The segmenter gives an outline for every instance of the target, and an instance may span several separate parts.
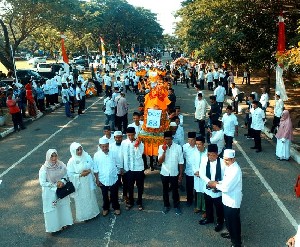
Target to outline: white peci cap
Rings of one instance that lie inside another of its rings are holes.
[[[225,149],[224,152],[223,157],[226,158],[235,158],[235,150],[231,149]]]
[[[106,138],[103,137],[99,139],[99,144],[104,145],[104,144],[108,144],[109,142],[110,141]]]

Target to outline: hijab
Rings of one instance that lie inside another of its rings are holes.
[[[292,123],[289,112],[288,110],[284,110],[281,117],[278,131],[276,135],[276,138],[280,139],[283,138],[290,140],[294,139],[293,138],[293,128]]]
[[[56,154],[57,156],[57,152],[56,149],[49,149],[46,153],[46,159],[44,165],[45,169],[46,167],[47,181],[48,181],[52,183],[57,183],[57,181],[61,180],[61,178],[65,176],[67,172],[66,165],[61,161],[57,159],[57,161],[54,165],[51,161],[51,156],[52,154]]]
[[[82,147],[82,145],[80,143],[74,142],[70,145],[70,152],[72,157],[75,162],[80,162],[87,158],[88,154],[83,150],[83,147],[82,150],[82,155],[80,156],[77,155],[76,150],[80,147]]]

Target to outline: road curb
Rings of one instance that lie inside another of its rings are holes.
[[[300,164],[300,153],[293,147],[293,143],[291,144],[290,153],[291,157],[295,160],[296,163]],[[264,134],[270,139],[276,142],[278,140],[274,140],[274,135],[271,133],[269,128],[265,126],[264,130],[263,131]]]
[[[24,120],[24,124],[26,125],[30,123],[39,119],[44,116],[48,113],[50,113],[61,107],[62,105],[59,103],[46,109],[44,113],[40,112],[39,113],[36,118],[27,118]],[[14,132],[14,127],[12,127],[0,133],[0,139],[2,139],[6,137],[8,135]]]

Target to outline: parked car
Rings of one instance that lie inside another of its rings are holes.
[[[43,77],[38,73],[32,70],[26,69],[22,70],[17,70],[16,73],[18,80],[18,81],[24,85],[28,83],[32,76],[36,82],[42,82],[44,81],[44,77]]]
[[[52,72],[52,65],[47,63],[38,63],[35,69],[33,70],[39,73],[44,72],[48,72],[46,73],[51,72]]]
[[[39,63],[46,63],[46,58],[44,57],[35,57],[31,58],[29,61],[28,59],[28,64],[31,65],[35,66],[34,67]]]

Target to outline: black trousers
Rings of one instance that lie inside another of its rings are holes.
[[[118,130],[118,131],[122,131],[122,125],[123,127],[123,133],[126,133],[126,129],[128,125],[128,114],[123,115],[125,116],[116,116],[115,119],[115,124]]]
[[[185,81],[187,88],[189,88],[189,78],[186,78]]]
[[[198,120],[198,124],[199,130],[201,136],[205,137],[205,120]]]
[[[122,175],[120,175],[122,180],[123,186],[123,197],[128,197],[128,174],[126,173]]]
[[[276,127],[278,127],[280,122],[280,117],[278,117],[274,116],[273,123],[271,130],[271,133],[274,133]]]
[[[142,205],[142,197],[144,189],[144,171],[129,171],[127,172],[128,184],[129,200],[129,204],[132,205],[134,205],[134,184],[136,184],[138,190],[138,194],[137,205]]]
[[[222,113],[223,107],[223,102],[217,102],[218,105],[220,109],[221,114]]]
[[[22,129],[24,129],[23,120],[21,112],[17,112],[17,113],[10,114],[12,115],[12,119],[14,127],[15,132],[16,131],[20,128],[19,127]]]
[[[233,139],[233,137],[231,136],[224,135],[225,145],[225,149],[232,149]]]
[[[100,187],[102,192],[103,202],[103,210],[109,210],[110,206],[110,203],[112,203],[112,207],[115,211],[116,210],[120,209],[120,205],[118,201],[118,185],[117,181],[114,185],[110,186],[105,186],[103,185]],[[109,193],[110,190],[110,199],[108,194]]]
[[[105,85],[105,94],[107,97],[110,92],[111,94],[111,86],[109,86]]]
[[[82,114],[83,112],[84,107],[83,106],[83,101],[82,100],[78,100],[78,114]]]
[[[238,101],[233,101],[233,107],[236,114],[238,114]]]
[[[253,136],[255,145],[254,145],[256,149],[261,150],[262,150],[261,143],[261,130],[254,130],[253,128]]]
[[[206,216],[208,221],[214,221],[214,210],[213,206],[215,206],[217,219],[217,223],[219,224],[223,224],[224,222],[224,210],[222,202],[222,197],[213,198],[210,196],[204,193],[205,204],[206,210]]]
[[[186,187],[187,199],[187,203],[191,203],[192,205],[194,198],[194,176],[190,176],[186,175]]]
[[[208,82],[208,90],[211,90],[212,92],[213,88],[213,82]]]
[[[200,89],[203,90],[204,90],[204,82],[205,80],[204,79],[200,79]]]
[[[170,207],[169,196],[169,185],[171,185],[172,191],[172,195],[174,208],[178,208],[180,203],[179,197],[178,186],[178,176],[165,176],[161,175],[161,179],[163,187],[163,196],[164,206],[166,207]]]
[[[231,208],[224,205],[224,215],[225,219],[226,227],[230,235],[233,246],[237,247],[241,246],[242,242],[241,241],[241,231],[240,212],[240,208]]]

